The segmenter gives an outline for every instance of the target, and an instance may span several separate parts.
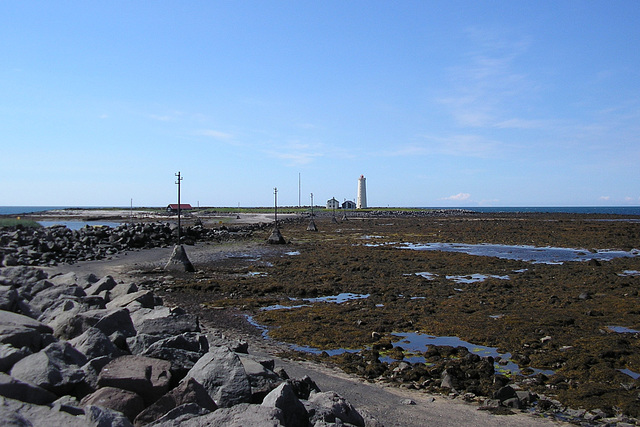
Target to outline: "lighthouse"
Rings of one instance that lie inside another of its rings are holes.
[[[359,209],[367,208],[366,189],[366,178],[362,175],[361,175],[358,181],[358,186],[357,199],[356,208]]]

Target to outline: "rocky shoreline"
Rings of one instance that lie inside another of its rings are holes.
[[[0,271],[0,418],[13,425],[119,426],[240,425],[280,426],[333,425],[337,422],[358,426],[382,425],[371,417],[360,413],[342,397],[331,391],[321,392],[311,378],[291,379],[284,370],[275,370],[273,359],[250,355],[247,342],[203,329],[197,317],[177,307],[167,307],[152,291],[139,288],[135,283],[118,283],[110,276],[99,278],[92,274],[81,276],[71,273],[48,276],[43,270],[31,267],[7,267]]]

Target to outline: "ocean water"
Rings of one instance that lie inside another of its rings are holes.
[[[49,210],[60,209],[64,209],[69,207],[55,206],[0,206],[0,215],[16,215],[30,213],[40,212]]]
[[[568,207],[463,207],[454,209],[462,209],[482,213],[507,213],[512,212],[535,213],[564,213],[587,214],[606,214],[629,215],[640,215],[640,206],[572,206]],[[441,208],[444,209],[451,209],[453,208]]]
[[[522,212],[529,213],[565,213],[588,214],[604,214],[635,215],[640,216],[640,206],[574,206],[570,207],[459,207],[425,207],[422,209],[462,209],[482,213]],[[39,212],[56,209],[83,208],[91,209],[100,208],[95,206],[91,207],[71,206],[0,206],[0,215],[15,215],[29,213]]]

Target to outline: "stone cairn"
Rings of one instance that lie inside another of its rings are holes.
[[[247,342],[213,331],[204,331],[197,317],[179,308],[165,307],[159,297],[133,283],[119,283],[110,276],[80,275],[73,273],[50,276],[40,268],[21,266],[0,269],[0,419],[16,425],[115,426],[328,426],[333,425],[380,426],[376,420],[358,411],[346,400],[334,392],[321,392],[311,378],[290,379],[283,369],[276,369],[273,359],[249,354]]]

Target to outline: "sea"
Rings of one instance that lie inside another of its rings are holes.
[[[569,206],[567,207],[424,207],[421,209],[462,209],[482,213],[504,213],[513,212],[536,213],[563,213],[586,214],[606,214],[629,215],[636,215],[640,216],[640,206]],[[89,207],[85,206],[0,206],[0,215],[15,215],[40,212],[58,209],[68,209],[72,208],[79,209],[90,209],[107,208],[94,206]],[[129,209],[129,207],[119,207],[123,209]]]

